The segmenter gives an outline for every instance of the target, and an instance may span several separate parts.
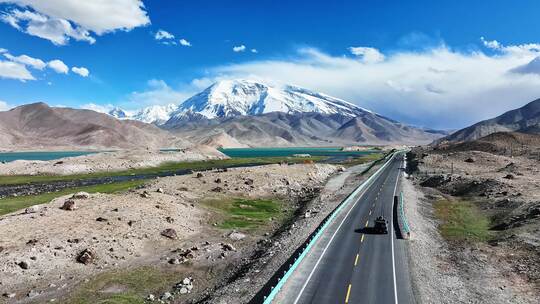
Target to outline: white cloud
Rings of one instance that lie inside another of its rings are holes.
[[[253,53],[258,53],[258,50],[254,48],[253,47],[250,51]]]
[[[385,57],[380,51],[374,48],[368,47],[348,47],[349,51],[354,55],[358,57],[362,61],[366,63],[377,63],[382,61],[386,58]]]
[[[8,53],[7,54],[7,49],[3,54],[6,58],[13,62],[15,62],[30,66],[35,69],[42,70],[46,67],[46,63],[43,60],[31,57],[26,55],[14,56]]]
[[[246,50],[246,46],[244,45],[240,45],[238,46],[234,46],[233,49],[234,52],[244,52]]]
[[[187,40],[182,38],[182,39],[179,40],[180,45],[190,47],[193,45]]]
[[[71,38],[94,43],[96,39],[90,34],[102,35],[109,32],[120,30],[129,31],[135,27],[144,26],[150,23],[142,0],[95,0],[91,1],[69,0],[0,0],[0,3],[7,3],[17,5],[20,9],[10,9],[2,14],[1,20],[17,29],[34,36],[46,39],[58,45],[65,45]]]
[[[6,111],[10,109],[11,107],[7,102],[0,100],[0,111]]]
[[[84,109],[90,110],[101,113],[107,113],[113,109],[115,107],[111,104],[100,105],[98,104],[92,103],[82,104],[81,108]]]
[[[68,74],[69,70],[68,66],[62,61],[58,59],[54,59],[56,60],[52,60],[47,63],[47,66],[57,72],[57,73]]]
[[[34,76],[31,73],[24,64],[19,63],[10,61],[4,61],[0,60],[0,78],[15,79],[23,81],[30,80],[35,80]]]
[[[71,70],[75,73],[83,77],[87,77],[89,74],[89,70],[87,68],[83,67],[72,67]]]
[[[159,29],[156,33],[154,37],[157,40],[163,40],[174,39],[175,37],[174,35],[164,30]]]
[[[180,90],[171,88],[165,81],[157,79],[152,79],[147,82],[147,86],[146,90],[139,92],[132,92],[127,99],[127,103],[122,104],[126,108],[139,108],[144,106],[155,105],[178,104],[194,94],[196,91],[190,86],[185,86]]]
[[[339,97],[390,117],[408,123],[439,128],[457,128],[498,115],[505,111],[519,107],[530,101],[540,97],[540,75],[513,73],[514,68],[527,64],[540,55],[535,43],[530,44],[502,46],[500,51],[489,54],[478,51],[464,52],[455,50],[443,44],[438,46],[414,51],[395,50],[389,53],[384,60],[368,64],[355,58],[332,56],[313,48],[300,48],[296,56],[272,60],[259,60],[236,64],[220,66],[210,70],[209,76],[233,78],[250,78],[266,80],[276,80],[301,86]]]
[[[494,40],[489,41],[484,38],[485,37],[480,37],[480,39],[485,47],[492,49],[501,49],[501,45],[498,41]]]

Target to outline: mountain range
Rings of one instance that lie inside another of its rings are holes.
[[[6,112],[0,112],[0,135],[0,148],[13,147],[30,148],[34,146],[45,147],[65,146],[103,148],[161,147],[190,142],[222,147],[267,146],[331,146],[365,144],[425,144],[443,136],[444,132],[422,129],[401,123],[338,98],[291,85],[275,86],[251,80],[223,80],[216,83],[178,105],[154,106],[131,112],[116,107],[106,114],[93,111],[50,107],[43,103],[21,106]]]
[[[540,98],[527,104],[520,108],[512,110],[494,118],[482,121],[457,131],[445,137],[435,141],[435,144],[465,142],[476,140],[487,136],[494,133],[503,132],[516,132],[528,134],[540,134]]]
[[[180,136],[196,142],[238,146],[246,145],[259,146],[332,145],[355,144],[361,143],[372,144],[385,144],[402,143],[409,144],[428,143],[446,134],[431,130],[426,130],[405,125],[341,99],[295,86],[289,85],[275,86],[257,81],[237,79],[219,81],[175,107],[171,105],[165,106],[155,106],[138,111],[131,115],[121,109],[115,108],[109,114],[121,119],[133,119],[155,124]]]

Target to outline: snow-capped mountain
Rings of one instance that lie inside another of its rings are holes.
[[[106,114],[108,114],[118,119],[126,119],[128,116],[126,112],[120,108],[119,107],[115,107]]]
[[[338,114],[353,118],[361,113],[370,112],[355,105],[340,99],[294,86],[288,85],[280,87],[249,80],[223,80],[215,83],[200,93],[188,99],[179,105],[177,109],[173,112],[167,124],[198,118],[205,118],[209,119],[245,115],[258,115],[273,112],[281,112],[289,114],[314,112],[324,114]]]
[[[109,111],[108,114],[118,119],[127,119],[136,120],[157,125],[161,125],[169,120],[172,112],[174,112],[177,108],[177,106],[173,104],[167,105],[155,105],[143,108],[137,111],[133,112],[124,111],[120,108],[116,107]]]
[[[176,110],[177,106],[173,104],[161,106],[159,105],[155,105],[144,108],[136,112],[135,114],[131,115],[130,119],[138,120],[143,122],[157,124],[155,125],[160,125],[166,122],[170,119],[171,114]]]

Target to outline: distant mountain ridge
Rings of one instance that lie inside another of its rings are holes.
[[[21,106],[0,113],[0,149],[39,149],[43,148],[56,149],[60,147],[87,148],[97,149],[108,148],[155,148],[166,147],[173,138],[169,133],[152,125],[137,121],[116,119],[108,115],[90,110],[50,107],[44,103],[35,103]]]
[[[530,134],[540,134],[540,98],[527,104],[520,108],[512,110],[494,118],[482,121],[453,133],[436,141],[435,144],[446,142],[464,142],[476,140],[494,133],[501,132],[518,132]]]
[[[151,123],[202,144],[210,143],[223,146],[267,146],[328,145],[367,144],[419,144],[428,143],[446,134],[439,131],[421,129],[406,125],[338,98],[291,85],[275,86],[252,80],[235,79],[219,81],[175,107],[171,105],[167,106],[156,106],[143,109],[133,114],[114,108],[109,114],[122,119],[133,119]]]
[[[376,144],[380,145],[393,144],[428,144],[441,135],[426,132],[421,129],[412,127],[386,119],[373,113],[367,112],[357,117],[348,117],[340,114],[304,113],[289,114],[280,112],[272,112],[267,114],[239,116],[192,121],[176,125],[169,130],[177,135],[190,141],[200,143],[215,142],[214,138],[233,138],[235,146],[239,144],[257,147],[290,146],[334,146],[364,144],[368,145]],[[224,142],[221,146],[227,147]]]

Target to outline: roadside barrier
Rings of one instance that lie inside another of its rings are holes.
[[[259,303],[270,304],[274,299],[285,283],[312,248],[314,244],[325,231],[340,211],[352,202],[353,202],[355,198],[375,180],[386,167],[394,157],[396,153],[393,152],[386,155],[379,160],[386,160],[383,166],[379,169],[365,181],[360,185],[350,194],[323,220],[319,226],[294,253],[280,268],[278,271],[250,302],[251,303]],[[370,168],[374,166],[373,163]]]
[[[403,192],[400,192],[399,201],[399,215],[402,225],[403,232],[402,234],[404,238],[409,239],[410,237],[410,227],[407,219],[404,213],[404,203]]]

